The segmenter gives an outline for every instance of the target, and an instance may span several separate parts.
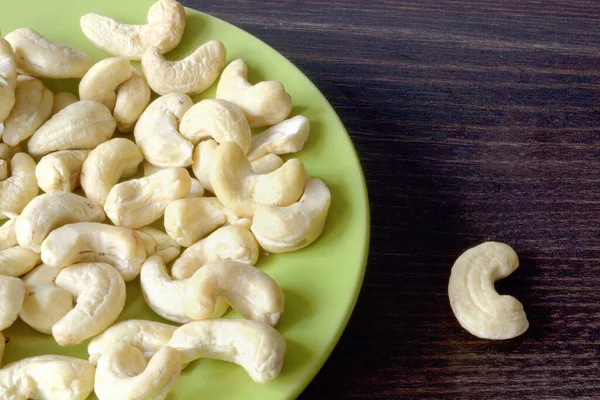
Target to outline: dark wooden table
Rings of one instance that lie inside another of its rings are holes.
[[[297,65],[324,93],[343,120],[360,155],[369,188],[372,223],[372,242],[365,283],[355,311],[339,345],[301,399],[492,398],[600,398],[600,148],[600,1],[462,1],[336,0],[315,1],[211,1],[189,0],[183,3],[229,21],[261,38]],[[507,279],[496,284],[499,291],[515,295],[524,305],[531,325],[527,333],[515,340],[496,342],[477,339],[460,328],[451,311],[446,293],[450,267],[463,250],[490,239],[509,243],[520,255],[521,267]]]

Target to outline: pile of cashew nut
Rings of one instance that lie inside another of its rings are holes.
[[[275,328],[284,310],[284,289],[257,266],[261,250],[267,254],[296,251],[313,243],[323,232],[332,197],[324,181],[310,176],[301,159],[279,157],[301,151],[310,134],[310,122],[303,115],[290,116],[293,101],[280,82],[266,81],[253,84],[247,81],[248,67],[241,58],[227,63],[226,50],[222,42],[211,39],[180,61],[168,61],[163,55],[178,46],[184,34],[187,13],[176,0],[158,0],[149,8],[147,25],[130,25],[94,13],[81,16],[81,28],[86,37],[112,57],[97,61],[79,50],[53,41],[31,28],[20,28],[0,38],[0,224],[0,332],[9,327],[19,318],[37,332],[49,335],[61,346],[73,346],[88,340],[89,361],[58,355],[42,355],[9,364],[0,369],[0,397],[12,399],[85,399],[93,390],[100,400],[164,399],[188,364],[202,357],[223,360],[240,365],[256,383],[277,379],[284,361],[286,342]],[[174,324],[137,320],[117,321],[126,304],[127,283],[139,278],[145,302],[158,315]],[[50,92],[41,79],[80,78],[78,94]],[[217,82],[216,97],[194,102],[190,96],[201,93]],[[223,318],[231,307],[241,318]],[[0,333],[0,362],[5,341]],[[142,61],[139,69],[131,61]],[[252,128],[264,128],[254,135]]]

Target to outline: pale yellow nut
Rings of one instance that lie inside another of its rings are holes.
[[[308,119],[301,115],[299,115],[279,123],[252,137],[251,146],[248,156],[248,160],[255,160],[272,153],[280,155],[298,152],[302,149],[310,134],[310,124]]]
[[[226,58],[226,50],[222,42],[216,40],[212,40],[199,47],[191,54],[182,60],[174,61],[166,60],[159,48],[151,47],[146,50],[141,61],[143,71],[152,90],[161,95],[172,93],[185,93],[189,95],[194,95],[202,92],[209,88],[216,80],[224,67]]]
[[[0,212],[20,213],[27,204],[39,193],[39,189],[37,185],[35,174],[36,165],[34,160],[30,156],[25,153],[16,153],[11,160],[11,176],[0,182]]]
[[[119,343],[123,343],[129,346],[134,347],[141,351],[146,360],[151,359],[156,353],[169,342],[177,326],[170,325],[158,322],[143,320],[136,320],[132,319],[117,323],[93,339],[88,345],[89,361],[95,365],[103,354],[113,345]]]
[[[79,98],[75,95],[69,92],[60,92],[54,94],[52,110],[50,116],[52,116],[68,106],[79,101]]]
[[[247,79],[248,71],[246,64],[242,59],[238,59],[231,62],[223,71],[217,87],[216,96],[218,98],[227,100],[236,104],[240,107],[246,116],[250,127],[261,127],[273,125],[282,121],[290,114],[292,107],[292,101],[290,96],[285,90],[283,86],[280,82],[272,81],[266,81],[260,82],[254,85],[250,84]]]
[[[160,218],[164,213],[165,209],[170,202],[182,198],[189,192],[191,185],[189,174],[184,168],[168,168],[147,177],[135,179],[117,184],[110,190],[104,205],[105,212],[114,225],[136,228],[148,225]]]
[[[323,231],[331,202],[331,195],[329,190],[320,179],[310,179],[302,197],[298,202],[286,207],[257,205],[251,229],[256,239],[263,249],[272,253],[278,253],[296,251],[309,245],[317,239]]]
[[[186,167],[192,164],[193,144],[184,138],[178,131],[180,120],[193,103],[188,95],[174,93],[160,97],[151,103],[143,112],[134,128],[135,141],[141,149],[146,160],[158,167]]]
[[[3,141],[10,146],[14,146],[33,135],[39,127],[46,122],[50,115],[53,103],[53,94],[40,80],[24,75],[20,75],[17,79],[17,84],[15,94],[15,103],[9,115],[4,122],[4,132],[2,136]]]
[[[50,232],[64,225],[79,222],[103,222],[106,218],[103,209],[84,197],[68,192],[54,192],[43,194],[32,200],[24,209],[16,220],[15,231],[20,246],[27,248],[36,252],[40,252],[41,244]]]
[[[8,167],[8,163],[4,160],[0,159],[0,181],[5,180],[9,175]]]
[[[138,146],[130,140],[122,138],[115,138],[101,144],[92,151],[84,162],[81,171],[81,186],[87,197],[95,204],[104,207],[108,195],[112,188],[118,183],[121,178],[131,176],[136,173],[139,165],[143,160],[143,156]]]
[[[11,46],[4,38],[0,37],[0,137],[2,136],[4,129],[4,125],[3,121],[8,117],[15,103],[15,91],[17,80],[16,64],[14,54]]]
[[[92,222],[80,222],[72,224],[65,225],[51,232],[42,243],[41,250],[41,258],[44,263],[54,267],[64,267],[79,262],[97,262],[108,263],[120,272],[126,282],[131,281],[137,277],[141,269],[142,264],[146,257],[144,244],[140,236],[131,229]]]
[[[96,46],[110,54],[127,58],[133,60],[140,60],[147,49],[151,46],[157,47],[162,53],[166,53],[175,48],[181,40],[184,31],[186,20],[185,10],[182,5],[173,0],[159,0],[148,9],[148,25],[131,25],[122,23],[108,17],[92,13],[83,15],[80,20],[80,25],[83,32]]]
[[[190,178],[191,182],[191,186],[190,190],[184,198],[192,198],[203,197],[205,192],[204,188],[198,180],[194,178]],[[155,166],[148,162],[144,160],[143,167],[145,177],[149,176],[166,168],[164,168]]]
[[[43,156],[39,161],[36,167],[36,177],[38,186],[47,193],[60,191],[67,192],[71,192],[76,188],[80,186],[80,176],[82,167],[85,160],[92,150],[61,150]]]
[[[506,277],[516,270],[519,264],[518,257],[514,250],[506,244],[495,242],[485,242],[468,250],[459,257],[452,268],[448,289],[450,304],[455,316],[463,328],[478,337],[486,339],[511,339],[524,333],[528,328],[529,324],[521,303],[512,296],[497,294],[493,282]]]
[[[25,294],[25,287],[23,281],[19,278],[1,275],[0,276],[0,299],[3,299],[0,303],[0,331],[5,329],[11,326],[17,318],[22,306]]]
[[[104,59],[93,65],[82,78],[79,85],[79,96],[81,100],[92,100],[100,103],[104,105],[112,112],[116,103],[116,91],[119,86],[130,78],[132,74],[130,63],[126,58],[118,57]]]
[[[184,363],[193,361],[200,358],[208,358],[231,362],[242,366],[254,381],[261,383],[273,380],[278,377],[282,367],[286,350],[286,342],[279,332],[270,326],[258,322],[240,319],[211,319],[209,320],[191,322],[180,327],[174,332],[169,344],[179,352]]]
[[[57,150],[80,149],[92,149],[111,138],[116,126],[116,122],[107,107],[95,101],[83,100],[68,106],[53,116],[33,134],[28,143],[29,153],[35,156],[41,156]]]
[[[257,204],[280,206],[288,206],[297,201],[303,193],[308,177],[303,163],[297,159],[291,159],[278,169],[267,174],[256,174],[242,149],[236,144],[232,142],[227,142],[222,144],[214,151],[210,175],[210,181],[217,197],[225,206],[240,216],[252,217]]]
[[[201,320],[213,317],[214,310],[219,300],[222,296],[230,306],[245,318],[273,326],[276,325],[284,308],[284,294],[277,282],[264,272],[250,265],[235,261],[217,261],[200,267],[187,281],[184,302],[184,310],[186,315],[196,320]]]
[[[283,166],[284,162],[279,156],[273,153],[269,153],[251,162],[252,168],[255,174],[266,174],[274,171]]]
[[[86,400],[94,388],[95,367],[87,361],[76,358],[54,355],[45,355],[24,359],[7,365],[0,370],[0,393],[9,393],[7,400],[25,400],[29,399],[46,400]]]
[[[0,251],[0,275],[15,277],[20,276],[28,272],[36,266],[40,261],[40,254],[26,248],[19,246],[14,246]]]
[[[15,231],[16,216],[8,218],[0,228],[0,251],[19,245],[18,244]]]
[[[132,132],[137,121],[150,102],[151,98],[151,93],[150,88],[144,76],[136,70],[132,68],[132,73],[130,78],[117,87],[116,94],[116,103],[114,108],[113,115],[117,123],[117,129],[119,132],[126,133]]]
[[[152,240],[153,245],[153,249],[151,252],[147,252],[148,256],[153,255],[159,255],[165,264],[167,264],[180,255],[180,248],[179,244],[163,231],[150,227],[143,227],[136,230],[144,240],[144,235]]]
[[[191,107],[184,115],[181,121],[180,128],[181,134],[187,139],[194,144],[198,143],[202,140],[212,138],[218,143],[230,141],[237,143],[246,154],[250,148],[252,134],[245,116],[241,109],[235,104],[225,100],[219,99],[205,99]]]
[[[166,398],[180,375],[182,364],[179,353],[175,350],[168,346],[160,348],[148,363],[140,350],[125,343],[119,343],[110,347],[99,359],[95,377],[95,392],[99,400],[162,400]]]

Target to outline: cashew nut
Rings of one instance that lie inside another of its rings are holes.
[[[272,253],[278,253],[294,251],[306,247],[317,239],[323,231],[331,201],[330,191],[320,179],[309,179],[304,194],[298,202],[286,207],[257,205],[251,229],[256,239],[262,248]]]
[[[162,347],[148,362],[140,350],[125,343],[119,343],[110,347],[99,359],[95,377],[95,392],[99,400],[161,400],[165,399],[180,375],[182,364],[178,351],[168,346]]]
[[[82,167],[91,150],[64,150],[54,152],[42,157],[39,161],[36,168],[36,177],[38,186],[46,192],[56,192],[58,191],[71,192],[80,185],[80,176]]]
[[[8,42],[4,38],[0,37],[0,137],[2,136],[4,129],[3,121],[8,117],[15,103],[15,90],[17,82],[16,62],[12,48]]]
[[[33,159],[26,153],[17,153],[11,160],[11,169],[12,175],[8,178],[0,182],[0,212],[20,213],[23,209],[39,192],[35,176],[36,165]]]
[[[189,192],[183,198],[195,198],[204,196],[204,188],[198,180],[194,178],[190,178],[191,183],[191,187]],[[145,160],[143,164],[144,175],[146,177],[160,171],[165,168],[155,166]]]
[[[185,167],[192,164],[193,145],[178,132],[179,123],[183,115],[194,104],[188,95],[173,93],[158,98],[145,109],[134,128],[135,141],[141,149],[146,159],[155,166],[162,167]]]
[[[236,59],[229,64],[223,71],[217,87],[216,97],[227,100],[236,104],[240,107],[246,116],[250,127],[262,127],[276,124],[282,121],[290,114],[292,107],[292,101],[290,96],[285,90],[282,84],[276,81],[263,81],[251,86],[247,79],[248,71],[247,66],[242,59]]]
[[[140,235],[144,241],[145,245],[150,239],[151,241],[152,250],[148,252],[148,244],[146,247],[147,256],[154,255],[158,255],[163,261],[166,264],[170,262],[180,254],[180,245],[165,233],[159,230],[149,227],[143,227],[135,231]]]
[[[213,319],[209,320],[195,321],[184,325],[175,330],[168,345],[178,351],[184,363],[193,361],[199,358],[209,358],[231,362],[242,366],[254,381],[261,383],[275,379],[279,374],[283,364],[286,348],[285,340],[278,331],[268,325],[253,321],[238,319]]]
[[[222,144],[214,150],[210,176],[211,184],[218,199],[228,208],[240,216],[253,217],[256,204],[280,206],[289,206],[298,200],[302,194],[308,178],[307,173],[302,162],[297,159],[290,159],[280,168],[267,174],[255,174],[250,163],[241,148],[233,142],[227,142]]]
[[[53,102],[53,94],[40,80],[24,75],[20,75],[17,79],[17,84],[15,94],[15,103],[9,115],[4,122],[4,133],[2,137],[3,141],[10,146],[14,146],[33,135],[36,130],[47,120],[51,113]]]
[[[110,264],[120,272],[126,282],[135,279],[141,270],[141,266],[146,257],[144,244],[139,235],[130,229],[92,222],[81,222],[65,225],[51,232],[42,243],[41,250],[41,259],[47,265],[55,267],[64,267],[79,262],[104,262]]]
[[[178,46],[183,34],[186,21],[186,15],[183,6],[174,0],[159,0],[148,9],[148,25],[130,25],[119,22],[111,18],[92,13],[87,14],[81,17],[80,24],[83,32],[96,46],[112,55],[125,57],[134,60],[140,60],[147,49],[151,46],[156,46],[162,53],[166,53]]]
[[[141,351],[145,359],[148,360],[159,350],[168,343],[177,327],[172,325],[156,322],[144,320],[127,320],[118,323],[109,328],[90,342],[88,346],[89,360],[92,364],[96,365],[101,356],[113,345],[119,343],[123,343],[129,346],[134,347]]]
[[[9,364],[0,370],[0,393],[5,394],[4,399],[11,400],[25,400],[29,399],[50,400],[85,400],[93,390],[95,369],[92,364],[84,360],[70,357],[54,355],[46,355],[28,358]]]
[[[66,45],[49,40],[33,29],[29,28],[21,28],[13,31],[6,35],[6,39],[11,45],[14,51],[18,72],[24,74],[36,77],[57,79],[70,78],[81,78],[93,64],[93,59],[86,54],[76,49]]]
[[[68,106],[79,101],[79,99],[73,94],[69,92],[60,92],[54,94],[53,99],[53,103],[52,110],[50,116],[52,116]]]
[[[59,345],[64,346],[75,345],[102,332],[114,323],[124,308],[126,295],[126,288],[125,283],[120,273],[110,265],[102,263],[79,263],[67,267],[60,272],[56,278],[56,286],[69,291],[76,300],[76,306],[52,326],[52,334]]]
[[[191,95],[201,93],[210,87],[218,77],[225,64],[226,50],[222,42],[215,40],[211,40],[198,48],[191,54],[182,60],[172,61],[165,59],[162,52],[157,47],[149,47],[145,52],[141,61],[143,71],[152,90],[161,95],[172,93],[184,93]]]
[[[23,281],[15,277],[0,275],[0,299],[3,299],[0,303],[0,331],[1,331],[11,326],[17,318],[22,306],[25,294],[25,287]]]
[[[282,159],[277,155],[273,153],[269,153],[251,162],[252,168],[255,174],[266,174],[274,171],[281,167],[284,163]]]
[[[17,246],[18,244],[16,237],[15,229],[16,217],[9,213],[8,219],[0,228],[0,251],[7,249],[11,247]]]
[[[108,194],[104,207],[106,214],[115,225],[136,228],[148,225],[162,216],[168,204],[173,201],[182,198],[189,192],[191,185],[189,174],[185,168],[167,168],[150,176],[120,183],[114,186]]]
[[[144,76],[136,70],[132,68],[132,73],[130,78],[117,87],[116,94],[116,103],[114,107],[113,115],[117,123],[117,129],[119,132],[126,133],[132,132],[137,121],[150,102],[151,96],[150,88]]]
[[[475,336],[486,339],[509,339],[523,334],[528,328],[529,324],[521,303],[512,296],[498,294],[493,286],[495,281],[506,277],[518,268],[519,263],[517,254],[511,247],[505,244],[496,242],[485,242],[464,252],[457,260],[452,268],[448,289],[448,294],[451,307],[461,326]]]
[[[80,149],[91,149],[111,138],[116,126],[116,122],[107,107],[95,101],[83,100],[68,106],[56,114],[40,127],[29,140],[28,147],[30,154],[38,157],[57,150]]]
[[[93,204],[90,200],[78,195],[68,192],[54,192],[43,194],[33,199],[24,209],[17,219],[15,227],[16,236],[20,246],[27,248],[36,252],[40,252],[41,244],[50,232],[64,225],[79,222],[100,222],[104,221],[106,217],[102,208]]]
[[[116,93],[117,87],[129,79],[132,74],[130,63],[126,58],[118,57],[104,59],[93,65],[86,73],[81,80],[79,86],[79,96],[81,100],[91,100],[96,101],[104,105],[111,111],[114,109],[116,102]]]
[[[303,148],[305,143],[309,136],[310,130],[310,124],[308,119],[301,115],[299,115],[279,123],[267,129],[261,133],[253,136],[250,150],[248,154],[248,159],[252,161],[264,156],[271,152],[279,155],[298,152]]]
[[[201,101],[193,106],[186,112],[181,120],[180,129],[181,134],[192,143],[196,144],[205,139],[212,138],[218,143],[230,141],[237,143],[246,154],[250,148],[251,138],[251,131],[245,116],[241,109],[235,104],[225,100],[219,99],[207,99]]]
[[[93,203],[103,207],[109,192],[119,181],[123,177],[127,177],[136,173],[139,165],[143,160],[142,153],[136,144],[130,140],[122,138],[115,138],[101,144],[92,151],[84,162],[81,172],[81,186],[86,195]]]
[[[32,250],[19,246],[14,246],[0,251],[0,275],[4,275],[14,277],[20,276],[28,272],[36,266],[40,261],[40,254],[32,251]]]
[[[226,302],[235,310],[245,318],[274,326],[278,321],[284,307],[284,294],[277,282],[264,272],[250,265],[235,261],[217,261],[200,267],[187,281],[184,302],[184,311],[186,315],[196,320],[201,320],[213,317],[216,304],[220,297],[224,297]]]

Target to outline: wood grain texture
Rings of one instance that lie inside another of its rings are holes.
[[[364,168],[370,195],[372,223],[372,243],[364,286],[351,322],[326,365],[300,398],[304,399],[493,398],[600,398],[600,228],[597,223],[600,212],[600,2],[594,1],[326,0],[322,1],[252,0],[214,2],[190,0],[183,3],[233,23],[267,42],[298,66],[319,87],[337,111],[353,139]],[[476,339],[459,326],[450,309],[446,291],[450,269],[455,259],[466,249],[488,239],[507,242],[519,253],[522,267],[496,287],[518,298],[524,305],[531,324],[528,333],[514,340],[497,342]]]

